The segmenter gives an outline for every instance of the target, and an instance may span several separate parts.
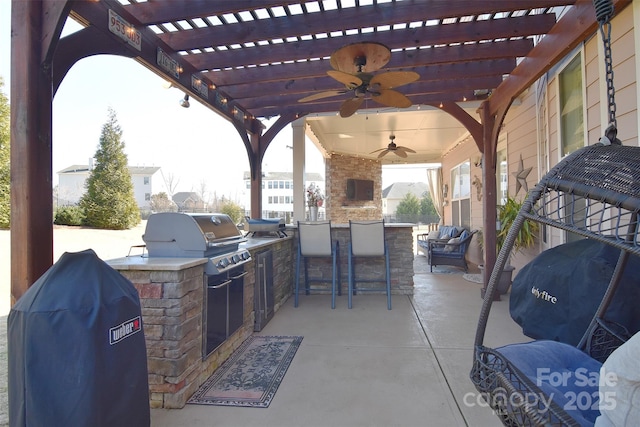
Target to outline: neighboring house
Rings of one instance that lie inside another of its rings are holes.
[[[56,202],[58,206],[74,205],[78,204],[86,190],[85,186],[94,164],[90,163],[89,165],[72,165],[57,172],[58,176],[58,190]],[[150,210],[151,195],[153,194],[153,184],[154,176],[160,169],[160,167],[151,167],[129,166],[129,170],[131,177],[134,190],[134,196],[138,206],[142,210]]]
[[[151,206],[151,196],[154,194],[153,189],[153,175],[159,171],[160,167],[129,166],[129,169],[133,185],[135,199],[138,205],[141,210],[150,210]]]
[[[206,212],[207,205],[198,194],[194,192],[179,192],[174,194],[172,198],[173,202],[177,205],[179,212]]]
[[[293,215],[293,172],[265,172],[262,179],[262,218],[284,218],[288,221]],[[305,188],[308,188],[310,184],[314,184],[321,189],[322,194],[326,195],[325,190],[325,181],[322,175],[318,173],[307,173],[305,176]],[[245,191],[243,200],[247,216],[250,215],[250,192],[251,180],[249,171],[245,171],[243,176]],[[325,209],[323,205],[318,211],[318,217],[321,219],[325,217]]]
[[[428,194],[428,187],[426,183],[422,182],[396,182],[385,188],[382,193],[382,213],[386,216],[395,214],[397,208],[400,203],[408,193],[413,194],[416,198],[420,200]]]

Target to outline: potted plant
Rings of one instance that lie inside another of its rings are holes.
[[[323,205],[324,197],[322,193],[320,188],[313,183],[311,183],[307,189],[307,202],[308,202],[310,221],[317,221],[318,217],[318,208]]]
[[[533,221],[525,220],[515,239],[512,250],[498,282],[498,288],[499,294],[505,294],[508,290],[512,281],[512,274],[515,269],[510,263],[511,256],[521,251],[534,245],[539,232],[539,224]],[[503,246],[508,233],[522,207],[524,201],[519,201],[508,195],[506,201],[503,205],[498,205],[498,219],[500,226],[496,236],[496,250],[499,253]],[[482,270],[482,265],[478,267]]]

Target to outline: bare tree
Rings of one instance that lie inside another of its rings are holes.
[[[161,172],[163,179],[168,195],[169,199],[172,200],[174,194],[178,184],[179,184],[179,178],[176,178],[174,174],[172,172],[168,172],[166,175],[161,169]]]
[[[205,208],[209,206],[208,192],[207,183],[205,179],[204,178],[200,180],[199,186],[197,192],[196,192],[199,196],[203,202]]]

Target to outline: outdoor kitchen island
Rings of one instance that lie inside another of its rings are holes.
[[[206,323],[206,272],[207,258],[131,256],[106,261],[133,283],[140,295],[147,350],[150,397],[150,407],[155,408],[182,408],[191,396],[206,380],[258,326],[258,318],[263,318],[262,326],[292,294],[297,250],[296,227],[287,226],[285,237],[271,236],[249,237],[239,245],[239,252],[248,251],[250,258],[244,263],[242,320],[240,326],[207,355],[204,330]],[[413,224],[386,224],[385,229],[387,242],[391,256],[392,294],[413,294]],[[339,240],[343,295],[347,295],[347,252],[350,235],[348,224],[332,225],[333,238]],[[272,283],[272,296],[266,298],[267,308],[273,311],[268,316],[260,316],[256,295],[264,293],[264,281]],[[379,270],[381,260],[359,260],[359,274]],[[320,265],[319,273],[330,277],[330,265]]]
[[[292,267],[294,263],[292,237],[264,237],[260,238],[248,238],[246,242],[240,244],[240,248],[249,252],[252,258],[244,264],[243,289],[243,304],[241,325],[205,357],[206,348],[202,322],[206,322],[205,270],[206,258],[130,256],[106,261],[110,265],[131,281],[139,292],[147,350],[150,397],[150,407],[155,408],[183,408],[188,399],[198,388],[231,354],[240,344],[254,332],[255,324],[254,306],[257,274],[262,280],[273,280],[271,306],[275,312],[292,293]],[[257,265],[256,260],[272,260],[272,265],[267,268]],[[265,269],[272,273],[269,277],[262,277]]]

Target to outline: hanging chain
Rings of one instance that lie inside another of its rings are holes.
[[[600,24],[600,30],[602,37],[604,48],[606,78],[607,90],[609,124],[617,125],[616,116],[615,90],[613,82],[614,73],[612,64],[611,49],[611,25],[609,22]]]
[[[609,126],[605,132],[605,136],[609,139],[610,143],[619,143],[619,140],[616,141],[617,131],[616,106],[615,99],[615,90],[613,82],[614,73],[613,71],[611,47],[611,27],[610,18],[612,17],[614,10],[613,4],[611,0],[594,0],[595,11],[604,48],[604,52],[607,92]]]

